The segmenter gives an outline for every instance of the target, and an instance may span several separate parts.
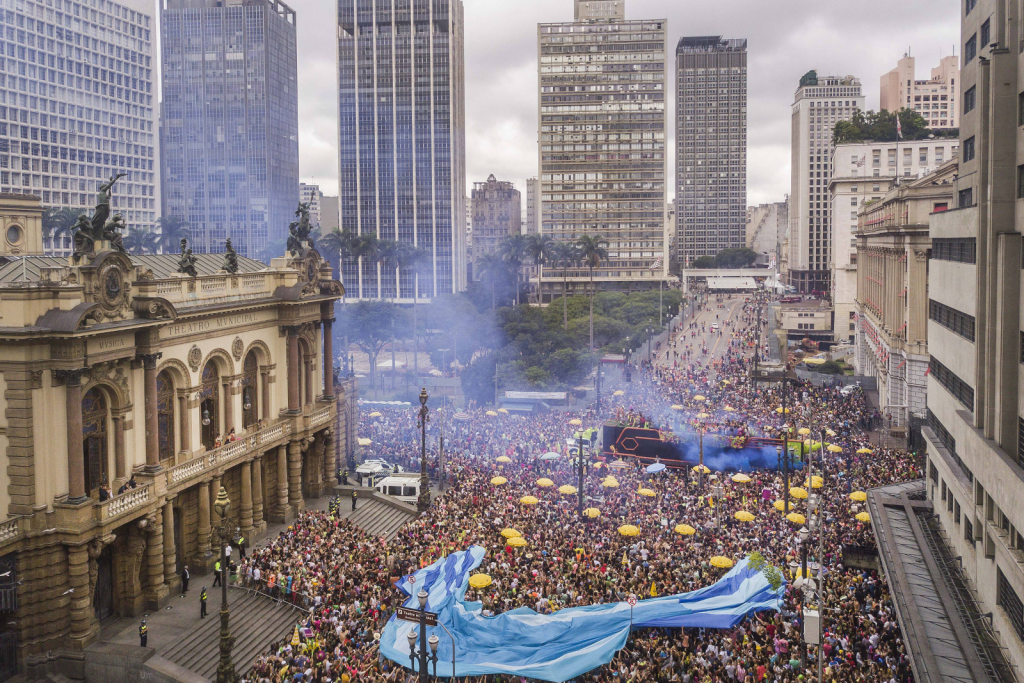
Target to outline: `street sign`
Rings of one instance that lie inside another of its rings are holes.
[[[631,608],[635,606],[637,603],[637,597],[634,595],[630,595],[627,600],[627,601]]]
[[[409,575],[408,580],[411,584],[415,584],[416,580],[415,575]]]
[[[424,612],[415,609],[403,607],[398,607],[396,615],[398,619],[416,623],[420,623],[421,615],[425,615],[426,626],[437,626],[437,614],[430,612]]]

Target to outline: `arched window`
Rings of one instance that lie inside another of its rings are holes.
[[[102,391],[94,387],[83,396],[82,403],[82,413],[86,490],[91,492],[98,488],[107,478],[107,451],[107,429],[108,407],[106,399]]]
[[[157,406],[159,454],[161,460],[173,457],[175,452],[175,393],[172,379],[168,371],[162,371],[157,378]]]
[[[257,423],[259,414],[258,405],[258,360],[254,351],[250,351],[244,362],[243,369],[243,390],[242,394],[243,426],[247,429]]]
[[[215,448],[215,441],[219,433],[218,425],[219,421],[219,408],[217,398],[218,394],[219,374],[215,362],[211,359],[203,369],[199,394],[200,402],[200,413],[202,422],[201,431],[201,439],[204,446],[209,450]]]

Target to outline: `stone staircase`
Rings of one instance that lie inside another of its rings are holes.
[[[290,637],[296,624],[303,619],[304,613],[298,609],[242,589],[229,588],[228,595],[230,611],[230,629],[234,639],[232,654],[235,670],[240,675],[249,671],[258,655],[267,652],[271,643]],[[210,590],[209,611],[207,618],[193,631],[160,653],[162,657],[209,680],[215,679],[219,659],[220,605],[219,589]]]
[[[376,537],[385,536],[387,540],[392,539],[401,527],[409,520],[416,517],[415,508],[411,506],[396,507],[378,499],[376,493],[375,497],[359,501],[356,510],[348,515],[347,519],[367,533]],[[343,501],[342,505],[349,505],[348,501]]]

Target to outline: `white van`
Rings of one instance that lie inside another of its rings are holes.
[[[374,489],[380,493],[395,498],[400,501],[410,503],[416,503],[420,492],[420,475],[416,473],[397,473],[397,474],[387,477],[377,483]]]

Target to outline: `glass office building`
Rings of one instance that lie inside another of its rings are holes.
[[[420,265],[418,299],[464,290],[466,283],[466,210],[463,38],[463,8],[461,0],[393,0],[384,4],[370,0],[338,0],[339,43],[338,58],[340,141],[340,202],[341,226],[361,235],[373,235],[382,240],[403,242],[426,252],[427,259]],[[349,298],[368,299],[382,298],[412,303],[416,279],[412,269],[380,264],[368,258],[346,259],[341,270]]]
[[[103,0],[84,2],[64,0],[2,0],[0,10],[0,191],[38,194],[44,205],[92,211],[99,182],[120,171],[129,174],[114,187],[111,210],[122,214],[128,227],[148,227],[156,218],[152,79],[151,16],[128,6]],[[70,235],[44,242],[46,254],[70,255]]]
[[[295,11],[275,0],[165,0],[162,18],[163,89],[161,147],[163,215],[187,220],[196,251],[221,251],[228,236],[238,253],[254,258],[279,257],[299,199],[296,24]]]

